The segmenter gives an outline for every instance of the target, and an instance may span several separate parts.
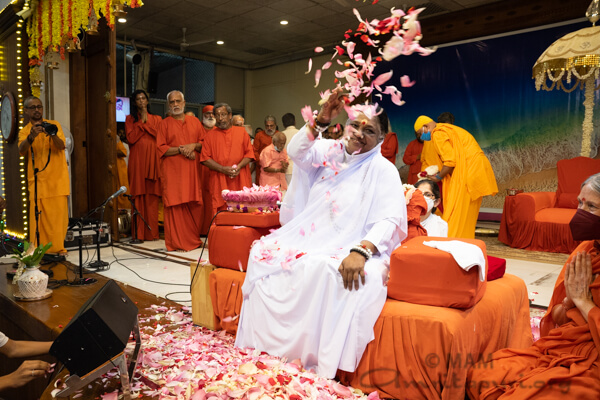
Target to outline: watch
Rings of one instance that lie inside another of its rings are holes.
[[[9,144],[15,140],[17,131],[17,124],[16,111],[17,113],[14,97],[11,92],[6,92],[2,97],[0,103],[0,127],[3,137]]]

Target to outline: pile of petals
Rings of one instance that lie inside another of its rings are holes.
[[[340,45],[336,45],[333,56],[319,69],[315,70],[315,88],[319,85],[323,70],[329,69],[334,61],[344,69],[336,70],[334,83],[348,93],[348,104],[363,94],[370,96],[375,90],[379,92],[373,95],[381,99],[383,94],[389,95],[393,103],[400,106],[404,104],[400,90],[395,85],[385,84],[392,81],[393,69],[374,77],[374,70],[378,62],[383,60],[390,61],[401,55],[410,55],[416,52],[423,56],[431,54],[435,49],[421,47],[419,42],[422,37],[420,24],[417,19],[418,14],[425,8],[416,9],[412,8],[406,12],[392,8],[390,16],[382,20],[374,19],[370,21],[363,19],[357,9],[352,9],[359,23],[356,30],[349,29],[344,34],[345,38]],[[373,58],[370,51],[365,55],[355,52],[357,40],[376,50],[379,55]],[[310,124],[314,123],[313,114],[309,105],[302,110],[302,115],[305,121]],[[400,86],[409,87],[416,84],[405,74],[400,79]],[[332,92],[328,89],[320,93],[321,100],[320,104],[328,99]],[[391,35],[390,39],[382,44],[380,38],[386,35]],[[312,70],[312,59],[309,59],[307,74]],[[315,52],[320,53],[325,50],[321,47],[316,47]],[[351,107],[346,106],[346,111],[351,115]],[[346,61],[340,60],[342,56],[347,57]]]
[[[239,191],[223,190],[221,194],[224,200],[227,202],[229,211],[235,211],[248,212],[249,208],[256,209],[261,212],[267,212],[275,210],[278,208],[278,204],[282,199],[282,192],[280,191],[278,186],[274,187],[268,185],[264,186],[260,186],[253,184],[251,188],[245,187]]]
[[[190,316],[184,311],[162,306],[153,306],[152,310],[155,314],[141,321],[142,329],[141,333],[143,354],[137,367],[132,397],[145,396],[156,397],[161,400],[203,400],[207,399],[220,400],[235,399],[246,400],[273,399],[277,398],[294,400],[309,399],[327,400],[346,399],[358,399],[379,400],[377,392],[373,392],[367,397],[361,391],[353,389],[305,370],[295,362],[291,362],[249,349],[241,349],[234,346],[234,338],[226,333],[213,331],[193,325]]]

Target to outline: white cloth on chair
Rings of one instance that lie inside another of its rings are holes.
[[[479,278],[482,283],[485,279],[485,273],[486,259],[481,249],[476,245],[458,240],[453,240],[449,241],[426,241],[422,244],[450,253],[458,264],[463,270],[468,271],[474,267],[479,267]]]

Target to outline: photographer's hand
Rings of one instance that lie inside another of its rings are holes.
[[[50,136],[55,146],[60,150],[64,150],[65,148],[65,144],[63,140],[57,135],[52,135],[54,136]]]

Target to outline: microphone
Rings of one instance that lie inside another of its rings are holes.
[[[121,186],[119,190],[111,195],[104,203],[105,204],[109,202],[111,200],[117,197],[121,194],[126,192],[127,188],[125,186]]]

